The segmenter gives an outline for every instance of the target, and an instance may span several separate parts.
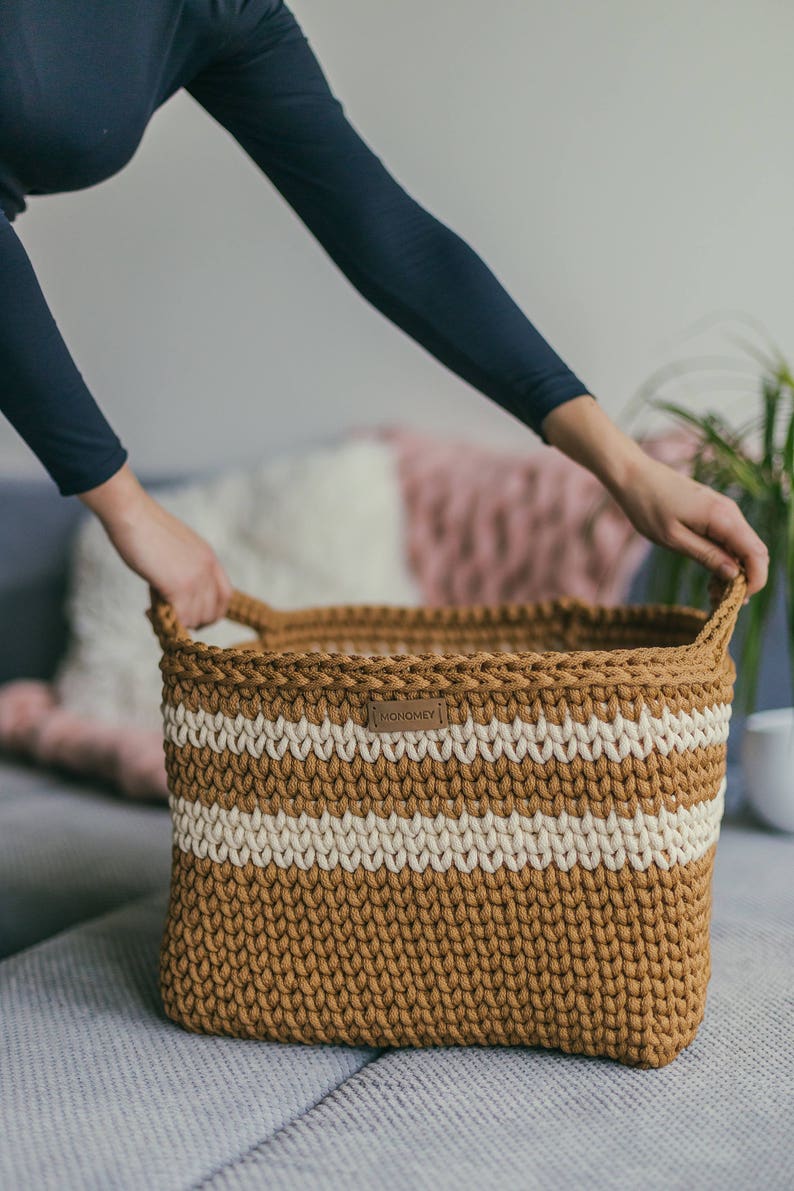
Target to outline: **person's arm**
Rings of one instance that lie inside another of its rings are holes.
[[[768,576],[769,550],[747,521],[735,501],[650,456],[610,419],[603,408],[586,395],[550,412],[543,423],[547,442],[592,472],[616,500],[636,529],[650,540],[692,558],[726,578],[735,574],[737,558],[743,565],[748,579],[746,600],[765,585]]]
[[[125,562],[174,604],[184,624],[195,628],[218,619],[227,609],[232,587],[208,543],[167,512],[142,488],[129,465],[127,453],[90,392],[63,339],[39,285],[27,252],[4,214],[0,210],[0,409],[43,465],[63,496],[76,495],[99,517],[110,539]]]
[[[112,476],[127,459],[127,453],[90,392],[65,343],[39,285],[28,254],[5,215],[0,210],[0,409],[45,467],[63,495],[72,495],[101,484]]]
[[[484,262],[462,238],[427,211],[405,191],[348,120],[298,23],[283,0],[275,0],[252,22],[242,15],[229,43],[185,89],[228,130],[264,172],[359,292],[444,364],[528,425],[542,439],[588,467],[612,491],[639,532],[693,557],[715,570],[736,556],[747,563],[749,593],[766,582],[766,548],[732,501],[649,457],[611,421],[594,396],[547,343]]]
[[[231,582],[211,546],[188,526],[165,509],[139,482],[126,462],[108,481],[80,495],[81,501],[98,516],[119,555],[132,570],[146,580],[172,604],[180,621],[187,627],[199,628],[220,619],[227,610],[232,591]]]
[[[346,277],[370,303],[450,369],[542,436],[541,420],[554,406],[589,391],[537,330],[479,255],[458,235],[410,196],[350,123],[294,15],[281,0],[257,5],[241,13],[231,40],[185,89],[235,138],[276,187]],[[255,22],[246,13],[252,10],[260,14]]]

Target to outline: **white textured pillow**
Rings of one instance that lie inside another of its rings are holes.
[[[235,586],[280,608],[343,602],[420,603],[421,595],[407,564],[404,543],[404,510],[395,458],[388,443],[362,437],[280,457],[253,468],[230,471],[205,482],[182,485],[157,494],[161,503],[211,543]],[[121,562],[96,518],[87,518],[77,535],[72,558],[67,608],[70,624],[70,644],[54,679],[58,699],[71,711],[131,727],[160,728],[161,677],[158,667],[159,647],[147,617],[148,585]],[[210,644],[225,646],[253,635],[250,631],[226,620],[192,634]]]

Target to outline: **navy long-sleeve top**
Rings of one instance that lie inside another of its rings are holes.
[[[556,405],[589,391],[534,327],[475,250],[410,196],[351,124],[291,10],[278,0],[39,0],[0,0],[0,407],[65,495],[85,492],[112,477],[128,454],[89,390],[62,337],[12,223],[26,207],[26,196],[76,190],[94,185],[119,171],[131,158],[154,111],[183,87],[233,136],[280,192],[346,277],[367,300],[451,370],[545,438],[540,422]]]

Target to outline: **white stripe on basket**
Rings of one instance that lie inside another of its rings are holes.
[[[530,816],[463,815],[459,818],[421,816],[333,815],[325,811],[320,817],[263,814],[258,808],[251,813],[170,797],[174,840],[183,852],[240,867],[250,863],[263,868],[272,863],[284,867],[378,871],[382,866],[395,873],[409,866],[414,872],[482,869],[491,873],[503,866],[515,872],[528,865],[541,870],[553,865],[566,872],[578,864],[590,871],[601,865],[615,872],[627,865],[640,872],[654,866],[665,870],[700,859],[719,836],[726,782],[723,778],[714,798],[671,812],[663,808],[657,815],[638,812],[630,819],[612,813],[607,817],[537,814]]]
[[[583,724],[567,714],[561,724],[551,723],[542,716],[533,722],[518,718],[509,723],[495,718],[483,725],[471,719],[444,728],[377,733],[351,720],[336,725],[326,717],[319,724],[306,720],[267,719],[260,713],[256,718],[236,717],[164,703],[162,707],[165,739],[176,746],[208,747],[213,751],[281,759],[287,750],[297,759],[305,760],[310,752],[327,761],[334,753],[342,760],[351,761],[357,752],[367,763],[382,758],[395,762],[405,756],[414,761],[424,760],[472,762],[478,755],[491,762],[503,756],[516,763],[528,756],[538,764],[550,761],[569,762],[576,757],[592,762],[602,756],[617,763],[630,755],[642,759],[655,750],[665,755],[675,750],[682,752],[727,742],[731,704],[718,703],[697,711],[673,713],[666,706],[658,717],[643,707],[635,721],[619,713],[611,720],[601,720],[594,714]]]

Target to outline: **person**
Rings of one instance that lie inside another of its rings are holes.
[[[352,125],[290,8],[280,0],[160,0],[88,4],[80,0],[4,0],[0,46],[0,407],[65,495],[77,495],[98,517],[125,563],[170,601],[186,626],[197,628],[223,617],[232,591],[229,578],[209,544],[163,508],[138,480],[123,446],[84,381],[59,331],[13,223],[26,206],[26,196],[83,189],[119,172],[132,156],[154,111],[182,87],[249,153],[353,286],[376,308],[446,366],[558,449],[591,470],[619,503],[638,532],[726,574],[744,565],[750,595],[767,581],[768,551],[733,501],[651,458],[611,421],[600,403],[544,338],[471,246],[412,197]]]

